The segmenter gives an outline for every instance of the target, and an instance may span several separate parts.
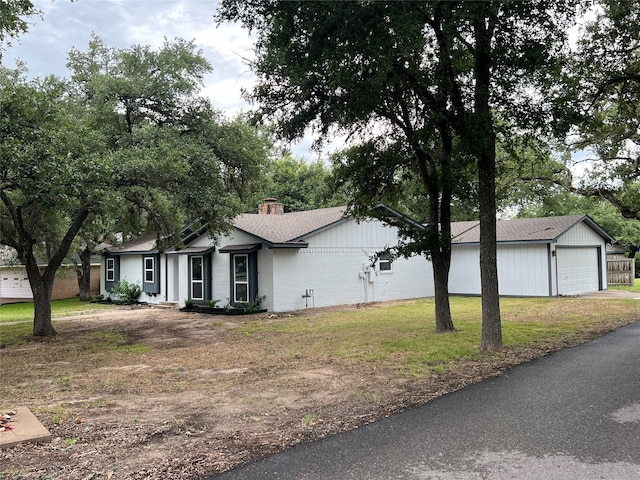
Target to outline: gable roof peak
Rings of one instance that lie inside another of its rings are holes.
[[[342,220],[346,210],[346,206],[341,206],[277,214],[242,214],[235,219],[234,226],[241,230],[273,244],[278,244],[297,241],[311,234]]]

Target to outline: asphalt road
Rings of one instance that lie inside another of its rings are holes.
[[[244,479],[333,480],[413,480],[590,479],[640,480],[640,321],[584,345],[568,349],[511,370],[503,376],[474,385],[421,406],[352,431],[299,447],[211,478],[218,480]]]

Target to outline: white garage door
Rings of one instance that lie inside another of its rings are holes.
[[[557,247],[558,294],[563,295],[569,295],[590,292],[599,290],[600,286],[599,278],[598,249],[593,247],[575,248],[576,247],[566,248]]]
[[[32,293],[26,273],[24,269],[0,269],[0,298],[32,298]]]

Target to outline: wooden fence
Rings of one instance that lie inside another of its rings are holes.
[[[635,260],[616,255],[607,258],[608,285],[612,286],[621,285],[634,285],[635,273]]]

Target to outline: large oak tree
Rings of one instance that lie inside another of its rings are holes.
[[[566,70],[567,88],[560,100],[564,108],[569,107],[570,119],[576,127],[570,140],[578,155],[584,157],[586,152],[588,168],[580,178],[571,177],[569,170],[556,180],[573,193],[606,200],[617,209],[624,218],[640,220],[640,3],[631,1],[599,0],[595,5],[595,17],[586,23],[576,50]]]
[[[568,20],[575,14],[573,1],[438,1],[404,2],[365,1],[357,2],[300,2],[256,0],[223,0],[218,19],[239,21],[257,35],[256,58],[252,65],[259,81],[250,96],[261,103],[261,117],[276,121],[281,135],[294,139],[313,127],[326,139],[335,128],[344,130],[360,141],[349,154],[351,167],[367,157],[374,164],[361,161],[363,179],[368,171],[379,174],[378,166],[386,163],[387,175],[411,175],[422,181],[422,196],[428,197],[430,232],[425,241],[439,240],[428,247],[437,271],[436,292],[445,280],[448,270],[451,185],[457,175],[452,163],[453,145],[458,144],[461,165],[467,155],[476,163],[481,239],[482,312],[483,320],[482,348],[491,349],[502,346],[498,289],[495,216],[496,140],[499,128],[496,118],[509,119],[505,124],[522,129],[545,123],[539,92],[556,75]],[[443,328],[451,328],[443,317]]]
[[[0,69],[0,241],[16,250],[27,271],[34,298],[34,336],[52,336],[55,332],[51,320],[50,300],[55,273],[84,226],[92,232],[107,228],[131,234],[157,232],[160,247],[171,242],[185,221],[200,218],[213,236],[226,229],[243,206],[242,198],[250,192],[267,154],[267,142],[242,120],[226,120],[199,93],[203,75],[212,68],[191,43],[180,40],[166,42],[157,52],[141,45],[121,50],[107,48],[99,38],[93,37],[86,52],[75,50],[69,54],[70,82],[57,79],[28,80],[19,72]],[[46,267],[40,270],[37,260],[37,251],[45,253]]]

